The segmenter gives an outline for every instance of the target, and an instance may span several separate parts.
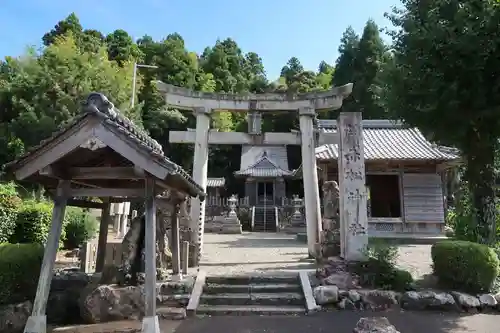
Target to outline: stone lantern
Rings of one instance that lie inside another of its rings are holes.
[[[236,196],[237,195],[233,195],[228,199],[229,211],[228,217],[232,218],[236,217],[237,219],[237,213],[236,211],[238,200]]]

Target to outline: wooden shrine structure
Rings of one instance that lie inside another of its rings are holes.
[[[205,196],[204,192],[181,167],[169,160],[159,144],[120,113],[106,97],[98,93],[91,93],[82,107],[82,112],[69,124],[23,156],[7,165],[6,171],[18,180],[41,184],[53,197],[54,203],[52,223],[46,245],[32,313],[27,322],[24,333],[46,333],[46,308],[66,205],[70,205],[103,209],[99,238],[97,270],[101,269],[104,262],[109,216],[110,202],[121,202],[142,198],[145,202],[145,315],[143,319],[142,332],[159,333],[159,325],[156,313],[156,225],[157,197],[167,190],[175,192],[177,198],[195,197],[203,201]],[[173,238],[172,243],[173,267],[179,269],[179,232],[178,227],[172,226]],[[100,198],[101,203],[91,202],[89,198]],[[174,209],[173,222],[177,219],[178,209]],[[175,202],[174,207],[181,203]]]

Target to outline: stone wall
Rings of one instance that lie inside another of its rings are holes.
[[[72,325],[97,322],[102,318],[106,321],[124,319],[129,316],[138,318],[142,315],[144,304],[142,286],[136,287],[123,287],[112,285],[98,285],[100,274],[83,273],[75,269],[65,269],[55,273],[52,282],[47,305],[47,325]],[[158,282],[158,292],[157,301],[161,304],[184,311],[178,311],[171,314],[175,320],[185,316],[184,308],[187,304],[194,282],[193,278],[189,277],[181,282]],[[28,317],[31,313],[33,299],[23,303],[8,305],[0,308],[0,333],[22,333]],[[89,298],[93,298],[93,302],[84,302]],[[117,298],[120,302],[115,302]]]

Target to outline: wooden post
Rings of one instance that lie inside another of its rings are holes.
[[[101,214],[99,233],[97,255],[95,272],[102,272],[105,264],[106,252],[108,233],[110,219],[111,217],[110,212],[111,204],[109,202],[105,202]]]
[[[188,274],[189,260],[189,241],[183,241],[182,245],[182,249],[181,253],[183,254],[182,259],[182,272],[185,276],[186,275]]]
[[[171,238],[172,246],[171,244],[172,250],[172,262],[173,278],[180,280],[182,278],[180,262],[180,254],[179,223],[179,204],[175,203],[173,213],[171,217]]]
[[[53,271],[57,253],[67,201],[70,185],[70,181],[62,180],[59,183],[54,201],[54,205],[52,215],[52,221],[50,230],[45,248],[35,299],[34,301],[32,314],[28,319],[23,333],[45,333],[47,329],[46,320],[46,307],[53,275]]]
[[[155,188],[155,183],[153,179],[147,178],[145,182],[145,240],[144,244],[145,250],[145,285],[144,289],[145,293],[145,315],[142,322],[142,333],[160,333],[158,318],[156,314],[156,213]]]

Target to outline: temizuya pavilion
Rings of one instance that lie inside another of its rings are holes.
[[[86,201],[81,198],[100,197],[104,203],[126,201],[135,198],[144,198],[146,230],[145,235],[145,314],[142,326],[142,332],[159,333],[159,325],[156,313],[156,196],[167,190],[174,191],[182,198],[197,197],[203,200],[206,194],[183,169],[168,159],[164,154],[160,145],[120,113],[106,97],[98,93],[91,93],[84,104],[82,112],[76,119],[16,161],[7,164],[7,172],[19,180],[41,184],[53,196],[54,204],[51,228],[46,245],[32,313],[27,322],[24,333],[46,333],[46,306],[49,293],[65,209],[67,205],[84,205]],[[178,244],[172,244],[173,258],[179,260]]]

